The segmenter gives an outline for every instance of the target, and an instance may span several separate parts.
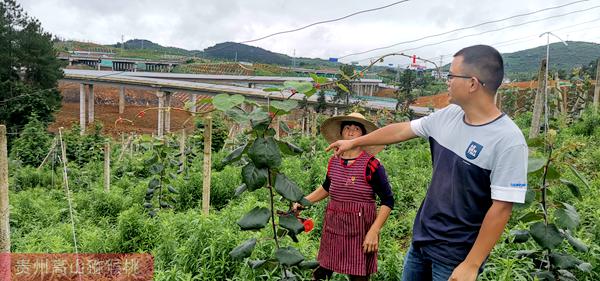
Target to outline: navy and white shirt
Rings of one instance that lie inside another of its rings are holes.
[[[428,116],[410,122],[414,134],[429,140],[432,157],[433,176],[425,198],[417,214],[413,229],[413,244],[420,247],[429,254],[443,261],[457,265],[465,259],[475,241],[484,218],[493,200],[520,203],[524,202],[527,188],[527,171],[528,149],[522,132],[509,117],[503,114],[495,120],[483,125],[469,125],[464,120],[464,111],[458,106],[453,104]]]

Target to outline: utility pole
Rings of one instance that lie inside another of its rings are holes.
[[[295,58],[296,54],[295,53],[295,48],[293,51],[292,63],[292,67],[294,68],[296,67]]]
[[[544,90],[544,127],[547,132],[548,128],[548,113],[549,115],[548,108],[548,73],[550,65],[549,62],[549,41],[550,35],[551,35],[557,38],[566,46],[568,46],[568,44],[559,37],[551,32],[546,32],[541,34],[539,37],[542,37],[543,35],[547,35],[546,61],[545,77]]]
[[[121,41],[122,45],[121,48],[122,46],[122,51],[124,51],[124,35],[121,36]]]

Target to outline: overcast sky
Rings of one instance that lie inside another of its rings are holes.
[[[277,36],[249,44],[276,52],[304,57],[317,57],[326,59],[363,51],[494,20],[571,3],[575,4],[559,8],[478,27],[370,53],[344,58],[343,62],[357,61],[367,63],[370,57],[417,47],[442,41],[581,10],[585,11],[480,35],[412,50],[405,52],[438,61],[449,62],[451,55],[462,47],[477,44],[491,44],[503,52],[511,52],[546,44],[546,39],[537,37],[543,32],[551,31],[566,40],[600,42],[600,0],[579,1],[571,0],[479,0],[433,0],[425,1],[413,0],[384,9],[358,15],[336,22],[319,25],[296,32]],[[106,44],[113,44],[120,41],[122,34],[125,39],[147,39],[165,46],[173,46],[188,49],[203,49],[224,41],[238,42],[257,38],[275,32],[297,28],[314,22],[341,17],[358,11],[392,4],[395,0],[345,1],[309,0],[298,1],[282,0],[172,0],[168,1],[158,0],[17,0],[28,14],[40,20],[45,30],[63,38]],[[387,60],[383,63],[406,64],[409,59],[396,57]],[[551,43],[559,40],[551,37]]]

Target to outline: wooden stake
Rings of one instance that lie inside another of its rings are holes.
[[[50,149],[48,153],[45,157],[42,162],[38,167],[37,170],[39,171],[45,164],[49,158],[52,153],[53,153],[55,148],[57,144],[57,140],[55,137],[54,139]]]
[[[0,125],[0,253],[10,253],[10,236],[9,213],[9,201],[8,194],[9,196],[8,181],[8,159],[7,148],[6,125]]]
[[[594,92],[593,102],[593,106],[594,112],[598,112],[600,100],[600,59],[599,57],[597,63],[596,82]]]
[[[186,134],[185,129],[182,129],[180,141],[180,151],[181,155],[180,156],[180,160],[183,164],[183,167],[187,166],[186,165],[185,148],[187,147],[185,146],[186,140]]]
[[[111,177],[110,170],[110,154],[111,152],[110,143],[109,141],[105,144],[104,153],[104,191],[109,193],[110,189],[110,181]]]
[[[536,93],[535,98],[533,113],[529,135],[530,139],[537,137],[539,134],[540,122],[542,115],[544,104],[544,86],[546,62],[544,58],[541,63],[540,69],[538,77],[538,89]]]
[[[209,211],[210,201],[211,173],[211,148],[212,142],[211,138],[212,134],[212,118],[210,114],[205,118],[204,127],[204,144],[203,179],[202,206],[203,214],[208,215]]]

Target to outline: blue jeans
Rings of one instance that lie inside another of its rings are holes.
[[[454,269],[458,265],[451,265],[443,262],[429,255],[421,249],[415,248],[411,245],[405,257],[403,269],[402,281],[447,281],[451,275]]]

